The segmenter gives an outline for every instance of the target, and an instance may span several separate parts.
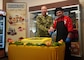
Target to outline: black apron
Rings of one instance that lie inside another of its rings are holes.
[[[58,21],[57,24],[56,29],[57,27],[57,31],[56,42],[57,42],[62,39],[64,40],[62,41],[65,41],[68,33],[67,27],[64,25],[64,21],[62,20],[63,21]]]
[[[61,21],[58,21],[57,24],[56,29],[57,27],[57,31],[56,42],[57,42],[62,39],[63,39],[64,43],[67,37],[68,33],[67,27],[64,25],[64,20]],[[65,43],[66,46],[65,51],[65,59],[63,60],[72,60],[70,59],[71,57],[71,52],[69,48],[70,48],[71,44],[72,43]]]

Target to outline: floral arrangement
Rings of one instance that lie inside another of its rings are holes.
[[[9,45],[20,45],[33,46],[48,46],[46,47],[53,46],[59,46],[64,44],[63,40],[61,39],[60,41],[56,42],[50,42],[48,41],[44,43],[39,43],[41,44],[37,43],[36,44],[30,43],[24,43],[19,40],[20,41],[15,41],[15,42],[12,40],[7,41],[9,42]]]

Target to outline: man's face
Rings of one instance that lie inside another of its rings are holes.
[[[42,15],[46,15],[47,9],[47,7],[45,6],[43,6],[42,5],[41,10]]]
[[[63,11],[58,11],[57,10],[56,15],[59,17],[63,16]]]

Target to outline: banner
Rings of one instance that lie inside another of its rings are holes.
[[[22,38],[25,38],[26,36],[26,22],[25,21],[27,13],[26,15],[27,12],[25,11],[27,11],[26,8],[26,3],[7,3],[6,11],[7,13],[7,26],[6,24],[7,28],[6,27],[7,31],[6,29],[7,36],[6,34],[7,39],[6,37],[7,41],[9,39],[18,40]]]
[[[26,38],[26,24],[25,19],[26,21],[27,10],[26,3],[7,3],[6,6],[7,17],[6,18],[6,42],[11,39],[15,41],[18,40],[25,38]]]

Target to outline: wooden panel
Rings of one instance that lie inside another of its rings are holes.
[[[6,11],[6,3],[9,2],[13,2],[13,0],[3,0],[3,10]]]
[[[0,49],[0,58],[4,57],[5,56],[5,52],[4,49]]]
[[[45,7],[46,5],[48,9],[53,8],[66,6],[79,4],[79,0],[68,0],[66,1],[58,2],[49,4],[45,4]],[[40,10],[41,6],[44,6],[42,5],[38,5],[40,6],[35,6],[29,7],[29,11],[33,11]]]

